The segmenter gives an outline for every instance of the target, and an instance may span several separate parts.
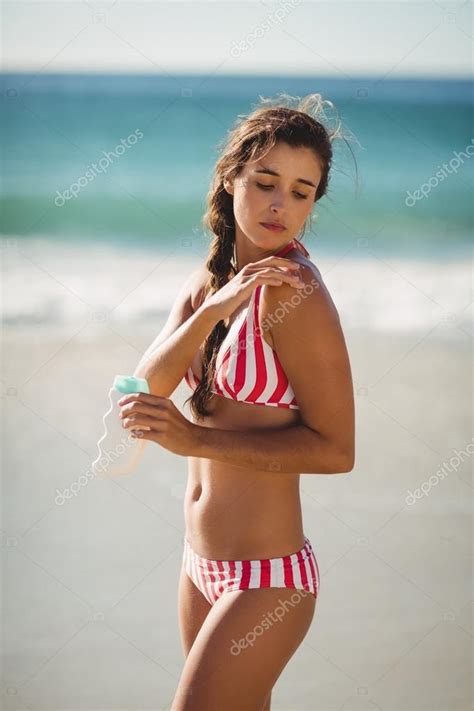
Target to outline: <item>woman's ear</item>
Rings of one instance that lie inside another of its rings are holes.
[[[224,187],[226,191],[227,192],[231,195],[233,195],[234,194],[233,181],[227,178],[225,178],[224,181]]]

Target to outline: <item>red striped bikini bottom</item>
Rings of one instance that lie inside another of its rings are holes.
[[[184,537],[183,565],[186,572],[211,605],[215,603],[223,593],[236,590],[242,590],[254,588],[293,588],[307,591],[317,597],[320,579],[318,564],[309,539],[305,535],[305,545],[295,553],[281,557],[258,560],[212,560],[202,557],[193,550],[188,539]]]

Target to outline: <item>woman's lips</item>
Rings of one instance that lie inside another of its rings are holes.
[[[285,227],[280,225],[276,225],[269,223],[263,223],[262,221],[261,225],[268,229],[272,231],[279,232],[285,230]]]

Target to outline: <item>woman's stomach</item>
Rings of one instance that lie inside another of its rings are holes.
[[[195,551],[205,557],[216,559],[242,559],[266,557],[276,557],[294,552],[304,544],[299,486],[300,474],[296,471],[291,473],[265,469],[253,469],[209,459],[188,457],[188,480],[184,504],[186,535]],[[275,438],[279,430],[297,424],[300,420],[299,411],[287,408],[280,408],[236,402],[220,396],[213,396],[210,405],[211,415],[198,423],[205,427],[239,431],[265,429],[275,429]]]
[[[235,468],[216,462],[193,459],[189,465],[188,481],[184,503],[184,514],[186,535],[195,551],[205,557],[213,559],[255,559],[285,555],[299,549],[304,544],[299,487],[299,474],[289,474],[261,472],[250,473],[243,469],[237,472]]]

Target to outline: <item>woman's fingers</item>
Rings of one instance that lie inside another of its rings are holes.
[[[271,257],[266,259],[248,264],[246,268],[252,269],[256,269],[260,270],[268,268],[278,269],[279,270],[281,269],[287,271],[296,272],[300,270],[301,265],[297,262],[282,258],[275,258]]]
[[[162,404],[158,405],[148,405],[141,402],[132,401],[121,406],[120,418],[125,418],[131,414],[140,413],[145,415],[149,415],[155,417],[167,410],[166,406]]]
[[[304,283],[298,275],[292,274],[282,270],[271,268],[266,268],[268,269],[261,270],[255,273],[252,278],[255,281],[259,281],[264,284],[266,279],[279,282],[280,284],[284,282],[296,287],[300,287],[304,286]]]
[[[263,259],[261,263],[255,263],[264,267],[280,269],[297,273],[300,270],[301,266],[298,262],[283,258],[271,257],[268,261]]]
[[[300,269],[301,265],[298,262],[281,257],[270,257],[251,264],[250,274],[253,278],[266,277],[280,284],[284,282],[294,286],[300,287],[305,285],[300,276]]]
[[[132,415],[124,419],[122,426],[126,429],[133,425],[134,429],[142,427],[150,428],[151,431],[163,431],[166,426],[166,421],[164,417],[148,416],[138,412],[136,415]]]
[[[138,392],[140,393],[130,393],[123,396],[118,402],[119,405],[122,406],[127,403],[133,400],[133,401],[142,402],[142,403],[156,406],[165,406],[169,400],[168,398],[147,393]]]

